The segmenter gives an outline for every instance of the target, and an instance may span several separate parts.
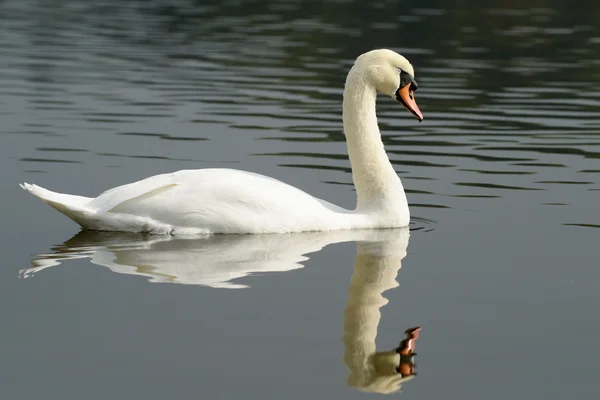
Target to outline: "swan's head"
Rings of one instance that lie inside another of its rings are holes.
[[[423,120],[423,116],[417,105],[414,97],[414,93],[418,86],[414,78],[415,74],[414,69],[410,62],[403,56],[391,50],[385,49],[379,49],[367,52],[358,57],[355,63],[355,67],[359,68],[369,82],[374,86],[377,91],[389,95],[401,104],[417,118],[419,122]]]

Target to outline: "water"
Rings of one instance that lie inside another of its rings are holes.
[[[600,12],[594,2],[524,1],[516,8],[506,1],[449,5],[439,1],[375,2],[245,2],[197,1],[106,2],[9,0],[0,3],[0,169],[3,267],[1,271],[0,392],[3,398],[208,398],[364,398],[367,392],[396,390],[399,378],[386,363],[407,327],[423,326],[417,345],[417,377],[401,384],[401,398],[597,398],[600,392],[597,378],[600,276],[598,267],[600,166],[600,29]],[[16,186],[19,181],[33,182],[57,191],[88,195],[154,174],[183,169],[221,166],[249,170],[278,178],[339,205],[352,209],[355,200],[341,126],[341,93],[346,73],[356,55],[376,47],[392,47],[412,60],[420,87],[416,97],[426,119],[421,125],[389,98],[379,98],[378,114],[388,152],[407,190],[413,216],[409,245],[406,232],[283,235],[270,237],[220,237],[191,241],[131,235],[80,233],[74,224]],[[381,373],[358,367],[382,362]]]

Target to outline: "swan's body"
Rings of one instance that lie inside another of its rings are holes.
[[[357,195],[356,210],[345,210],[280,181],[250,172],[228,169],[187,170],[155,176],[133,183],[108,190],[96,198],[90,198],[56,193],[25,182],[21,187],[38,197],[79,224],[85,229],[179,234],[214,233],[274,233],[352,229],[401,227],[409,225],[410,216],[404,189],[385,152],[378,127],[375,109],[377,91],[392,95],[420,120],[422,116],[413,98],[413,92],[416,87],[413,68],[405,58],[389,50],[374,50],[359,57],[348,75],[344,92],[343,115],[344,127]]]
[[[201,169],[197,170],[184,170],[169,174],[153,176],[140,181],[108,190],[96,198],[88,198],[54,193],[33,185],[25,184],[24,188],[45,201],[87,229],[97,230],[185,234],[229,233],[279,233],[299,231],[314,231],[331,230],[332,223],[340,230],[368,222],[364,216],[352,213],[275,179],[244,171],[229,169]]]

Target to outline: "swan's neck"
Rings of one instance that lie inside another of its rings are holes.
[[[400,180],[392,166],[385,151],[377,121],[375,104],[377,95],[374,87],[366,81],[365,77],[355,66],[349,73],[345,87],[343,105],[343,122],[347,143],[354,183],[357,193],[357,210],[368,208],[374,204],[380,206],[382,202],[394,202],[398,208],[407,207],[405,194]]]

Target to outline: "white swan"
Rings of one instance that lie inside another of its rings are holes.
[[[409,224],[410,216],[404,189],[385,152],[377,122],[375,107],[377,91],[391,96],[403,105],[421,122],[423,118],[412,93],[417,89],[412,65],[402,56],[390,50],[382,49],[368,52],[358,57],[346,80],[343,104],[343,123],[357,196],[356,210],[346,210],[275,179],[244,171],[228,169],[185,170],[151,177],[137,182],[111,189],[94,198],[56,193],[26,182],[21,186],[79,224],[83,229],[177,234],[244,233],[274,233],[371,228],[405,227]]]

